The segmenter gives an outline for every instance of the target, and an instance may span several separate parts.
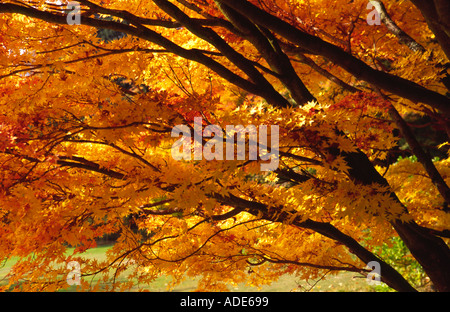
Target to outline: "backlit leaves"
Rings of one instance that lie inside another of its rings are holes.
[[[448,213],[441,212],[439,195],[419,163],[404,159],[376,169],[389,181],[390,187],[376,183],[364,185],[352,179],[345,155],[362,151],[373,163],[385,161],[398,142],[388,112],[390,103],[374,89],[317,55],[308,55],[315,63],[360,92],[348,92],[313,70],[296,55],[300,53],[281,40],[294,69],[317,99],[301,105],[279,108],[225,80],[210,68],[172,53],[152,42],[128,35],[107,42],[99,38],[97,29],[84,25],[53,24],[19,14],[0,14],[0,200],[0,259],[22,258],[12,270],[6,290],[21,283],[22,290],[55,290],[65,287],[65,261],[75,260],[83,262],[82,290],[124,290],[132,284],[104,284],[120,274],[129,274],[141,283],[149,283],[161,275],[172,275],[174,286],[188,276],[201,276],[198,290],[226,290],[227,286],[242,282],[257,286],[267,284],[286,273],[305,279],[316,278],[329,271],[365,268],[342,244],[299,225],[308,220],[329,223],[357,240],[379,244],[394,234],[388,222],[394,219],[408,221],[413,218],[423,225],[443,230],[449,227]],[[382,27],[369,27],[365,20],[365,0],[346,5],[326,0],[308,1],[269,1],[264,1],[269,12],[303,30],[335,44],[377,68],[381,68],[440,92],[444,89],[436,66],[444,57],[430,41],[430,52],[422,55],[410,53]],[[280,166],[277,172],[262,173],[257,160],[177,161],[172,158],[170,149],[175,139],[169,133],[178,124],[193,126],[193,117],[202,117],[205,125],[278,125],[280,130]],[[225,57],[211,44],[199,38],[180,25],[151,27],[146,26],[190,52],[195,51],[216,61],[241,77],[248,78],[238,66]],[[255,47],[246,40],[210,20],[211,26],[229,46],[251,62],[278,91],[292,101],[290,94]],[[429,32],[420,14],[405,1],[385,1],[400,25],[426,43]],[[136,16],[167,23],[174,21],[151,1],[102,1],[106,9],[132,12]],[[108,252],[106,259],[86,260],[81,257],[99,238],[117,233],[117,242]],[[210,0],[198,4],[199,12],[187,11],[193,19],[223,17]],[[402,112],[427,112],[423,105],[394,97]],[[441,174],[448,180],[448,160],[435,161]],[[393,191],[412,214],[410,216],[392,196]],[[36,1],[36,8],[55,11],[42,1]],[[87,282],[93,275],[102,277],[98,284]],[[299,180],[288,180],[291,172],[303,177]],[[407,22],[412,19],[421,21],[415,29]]]

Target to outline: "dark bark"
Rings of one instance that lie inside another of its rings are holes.
[[[259,85],[252,81],[248,81],[230,70],[218,62],[198,50],[192,49],[185,49],[154,31],[142,26],[135,27],[111,21],[105,21],[87,17],[81,18],[81,24],[98,28],[104,28],[118,31],[150,41],[163,47],[169,52],[190,60],[201,64],[209,68],[215,72],[221,77],[242,89],[266,99],[271,104],[278,107],[287,107],[291,105],[284,97],[274,90],[270,84],[262,83],[264,77],[257,77],[257,73],[252,70],[247,74],[252,74],[254,79],[258,81]],[[0,13],[18,13],[52,23],[59,24],[67,24],[66,16],[61,14],[56,14],[14,4],[9,3],[7,4],[0,4]],[[248,70],[251,65],[247,63],[239,65],[244,66]]]
[[[338,47],[306,33],[245,1],[229,0],[219,0],[255,24],[265,38],[270,41],[269,34],[262,30],[266,28],[311,53],[321,55],[337,64],[356,77],[411,101],[425,103],[441,111],[445,116],[450,116],[450,100],[446,97],[412,82],[390,74],[375,70],[363,62]],[[200,51],[184,49],[168,39],[136,22],[134,26],[113,22],[103,21],[87,17],[82,17],[82,24],[100,28],[108,28],[136,36],[162,46],[169,52],[204,65],[231,83],[247,91],[265,98],[271,104],[278,107],[287,107],[290,103],[273,88],[248,60],[234,50],[210,29],[204,27],[185,15],[168,1],[158,0],[157,4],[193,33],[213,44],[219,51],[242,70],[251,80],[243,78]],[[393,220],[392,225],[404,241],[413,255],[420,263],[440,291],[449,291],[450,279],[450,252],[448,246],[439,238],[426,231],[413,222],[402,222]],[[344,155],[350,167],[349,175],[355,182],[369,185],[375,183],[388,186],[387,182],[375,169],[365,154],[358,152]],[[364,262],[373,261],[382,261],[363,248],[352,238],[347,236],[331,226],[309,220],[296,225],[312,229],[328,237],[342,242]],[[7,3],[0,5],[0,12],[18,13],[53,23],[67,24],[66,15],[45,12],[29,7]],[[412,291],[412,287],[393,269],[383,264],[381,269],[388,273],[384,277],[389,285],[397,290]],[[438,13],[423,1],[415,0],[414,2],[421,10],[428,22],[437,27],[433,20]],[[283,75],[291,72],[278,52],[277,58],[273,59],[271,65]],[[77,162],[59,161],[59,165],[79,168],[103,173],[95,166]],[[256,209],[250,207],[245,210],[258,216],[263,207]],[[105,173],[114,178],[123,178],[122,174],[114,172]],[[272,221],[274,215],[267,212],[265,217]],[[440,27],[444,32],[449,29]],[[275,221],[284,221],[277,217]],[[444,41],[443,49],[447,51]],[[236,202],[237,207],[243,203]],[[397,200],[396,195],[392,194],[393,198]],[[273,51],[277,52],[276,46]]]
[[[443,198],[445,203],[444,202],[443,206],[450,204],[450,189],[441,175],[435,166],[432,160],[419,143],[408,125],[395,108],[396,107],[391,106],[389,113],[398,126],[403,137],[404,137],[412,151],[419,161],[422,164],[433,183],[436,187]]]
[[[403,44],[407,45],[412,51],[425,52],[425,48],[417,42],[400,28],[391,18],[386,9],[382,1],[376,0],[371,0],[370,3],[372,3],[380,15],[381,21],[385,24],[389,31],[395,35],[399,40]]]
[[[450,2],[447,0],[411,0],[412,3],[420,10],[428,25],[431,31],[435,34],[436,38],[447,57],[448,61],[450,59]]]
[[[291,62],[288,57],[279,46],[278,41],[268,30],[263,27],[254,24],[244,16],[219,1],[215,1],[221,11],[236,28],[242,33],[244,38],[254,45],[277,75],[277,76],[284,85],[290,92],[292,97],[299,106],[307,103],[307,102],[316,100],[306,87],[297,74],[294,69]]]
[[[357,242],[356,240],[340,231],[334,226],[329,223],[313,221],[309,219],[302,221],[296,217],[292,222],[292,215],[285,211],[280,213],[278,209],[269,209],[266,205],[256,202],[247,200],[231,195],[226,197],[217,193],[214,197],[221,203],[235,207],[238,212],[245,211],[256,216],[270,221],[279,222],[284,222],[291,219],[291,224],[298,227],[312,230],[326,237],[336,241],[346,246],[349,250],[352,253],[365,263],[372,261],[376,261],[380,264],[381,272],[381,280],[389,286],[398,291],[405,292],[415,292],[416,290],[393,268]]]
[[[317,37],[304,32],[300,30],[246,1],[234,0],[219,0],[244,15],[254,23],[266,27],[287,40],[312,53],[321,55],[336,64],[340,66],[355,77],[368,82],[376,86],[381,89],[391,92],[406,99],[416,102],[421,102],[429,105],[439,110],[446,116],[450,116],[450,99],[445,96],[433,91],[427,89],[413,82],[394,75],[376,70],[372,68],[365,63],[340,48]]]
[[[420,264],[431,280],[438,291],[443,292],[450,292],[450,251],[448,247],[442,239],[429,233],[427,230],[419,226],[413,221],[403,223],[399,221],[394,221],[392,225],[414,257]]]
[[[389,221],[405,243],[413,256],[420,263],[435,286],[440,291],[450,291],[450,250],[443,240],[420,227],[413,221],[403,222],[397,219]],[[346,155],[346,159],[350,167],[349,174],[352,179],[363,184],[368,184],[377,183],[385,186],[389,186],[388,182],[377,172],[365,154],[361,153],[352,153]],[[390,193],[392,198],[401,204],[401,202],[394,193]],[[403,206],[405,215],[408,213],[406,207]]]

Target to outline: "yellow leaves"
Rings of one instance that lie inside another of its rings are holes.
[[[409,158],[405,158],[399,160],[388,169],[386,177],[399,199],[404,203],[411,215],[420,223],[427,224],[434,228],[448,228],[449,224],[449,220],[442,208],[442,200],[436,188],[426,174],[422,164]],[[450,172],[449,159],[435,161],[434,163],[437,169],[447,182],[449,183]]]
[[[62,260],[64,251],[55,248],[67,243],[84,251],[96,238],[112,233],[121,234],[104,263],[88,262],[90,272],[103,271],[108,265],[122,273],[126,264],[146,282],[161,274],[172,274],[175,284],[187,274],[197,276],[205,272],[199,288],[225,290],[227,284],[246,281],[256,285],[267,283],[288,271],[306,278],[318,276],[319,270],[308,270],[294,263],[308,262],[326,265],[359,264],[340,246],[316,233],[296,226],[307,219],[331,224],[356,239],[366,236],[366,227],[383,238],[391,233],[384,223],[393,218],[406,219],[401,206],[391,198],[391,190],[395,192],[419,222],[442,228],[448,227],[449,218],[436,211],[441,203],[437,192],[418,163],[402,160],[391,166],[385,175],[393,188],[358,184],[348,177],[350,169],[343,155],[361,150],[372,160],[385,159],[386,151],[397,145],[383,103],[370,93],[347,98],[340,88],[302,64],[292,64],[319,101],[277,110],[260,98],[240,90],[203,66],[170,53],[148,53],[149,49],[161,49],[158,45],[130,36],[107,43],[96,39],[96,29],[83,26],[54,25],[15,15],[7,19],[0,17],[1,34],[9,53],[0,53],[0,76],[20,69],[20,75],[5,78],[2,88],[1,111],[10,127],[13,148],[0,155],[2,170],[0,206],[0,220],[6,220],[0,232],[1,252],[22,255],[45,251],[51,260]],[[334,42],[382,70],[387,70],[430,87],[436,82],[436,64],[444,58],[436,51],[422,55],[412,54],[382,27],[367,27],[362,15],[367,1],[357,0],[346,6],[330,1],[274,1],[280,17],[300,28]],[[280,168],[300,178],[300,183],[284,180],[278,172],[261,173],[255,161],[175,161],[171,156],[170,128],[178,124],[191,124],[193,116],[203,116],[206,123],[221,125],[278,125],[280,129]],[[211,54],[213,47],[184,28],[150,27],[186,49],[197,49],[238,74],[243,74],[222,56]],[[104,1],[102,5],[135,13],[140,16],[167,20],[167,16],[150,1]],[[268,67],[254,47],[220,28],[219,33],[235,50],[252,61]],[[356,84],[355,79],[317,56],[311,56],[316,63],[349,84]],[[253,209],[231,201],[228,206],[213,199],[232,195],[245,200]],[[49,281],[56,276],[35,264],[33,278],[44,274]],[[398,13],[392,10],[400,22],[417,14],[408,9]],[[444,177],[450,176],[447,160],[435,162]],[[249,263],[268,259],[274,261],[251,269],[257,274],[249,274]],[[408,22],[405,27],[426,39],[424,26],[415,31]],[[267,74],[275,89],[285,91],[281,84]],[[16,273],[26,275],[29,268],[18,266]],[[150,205],[161,200],[169,200],[156,208]],[[233,215],[225,220],[218,220],[224,215]],[[232,210],[246,208],[248,213]],[[383,174],[387,168],[377,168]]]
[[[377,219],[382,222],[402,216],[404,212],[402,207],[391,197],[389,189],[376,185],[366,185],[356,184],[350,181],[345,182],[341,181],[333,191],[327,193],[325,198],[320,201],[321,207],[336,220],[344,220],[348,217],[352,224],[358,224]]]
[[[354,143],[354,142],[343,136],[338,136],[336,142],[338,145],[339,150],[350,153],[353,152],[357,152],[357,149]]]
[[[443,143],[438,145],[437,148],[440,149],[445,146],[450,146],[450,142],[445,142]],[[450,157],[450,149],[448,149],[447,153]]]

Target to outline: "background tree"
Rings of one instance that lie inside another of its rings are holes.
[[[0,4],[1,138],[0,257],[21,256],[9,279],[11,289],[20,282],[22,290],[55,290],[65,286],[66,261],[80,259],[78,253],[94,246],[97,238],[109,233],[121,233],[105,262],[83,260],[82,273],[84,277],[115,271],[114,278],[130,266],[139,283],[150,282],[162,274],[174,276],[175,283],[187,275],[202,275],[199,290],[224,290],[229,283],[265,284],[288,272],[308,280],[331,272],[350,271],[368,275],[367,262],[379,261],[382,281],[397,291],[415,291],[409,281],[383,259],[378,247],[398,236],[438,290],[448,292],[450,285],[449,215],[448,150],[450,104],[447,81],[448,57],[445,38],[445,24],[435,12],[440,2],[371,1],[380,12],[381,26],[367,24],[367,1],[336,2],[325,0],[305,1],[157,0],[149,1],[79,1],[82,6],[81,25],[67,25],[66,3],[14,1]],[[258,161],[245,160],[175,161],[169,152],[174,140],[169,134],[176,124],[193,125],[193,117],[202,116],[205,125],[278,125],[280,129],[280,167],[274,172],[262,173]],[[425,146],[412,129],[408,115],[422,116],[438,135]],[[99,30],[112,31],[114,40],[99,40]],[[131,285],[112,283],[114,289],[125,289]],[[440,159],[430,157],[430,149],[439,151]],[[78,246],[68,259],[67,246]],[[83,287],[98,288],[84,278]]]

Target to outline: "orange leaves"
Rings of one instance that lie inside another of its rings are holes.
[[[0,256],[36,254],[48,258],[21,262],[15,269],[16,278],[33,277],[29,287],[61,287],[60,269],[49,270],[50,262],[61,264],[67,259],[65,245],[81,256],[101,238],[112,235],[117,239],[104,261],[81,260],[86,274],[103,274],[106,282],[110,270],[123,274],[129,267],[133,277],[149,282],[161,274],[173,275],[175,284],[187,275],[202,276],[199,290],[225,290],[227,284],[246,282],[256,285],[268,283],[286,272],[305,278],[320,277],[320,266],[362,266],[337,242],[302,227],[309,220],[328,223],[357,240],[376,235],[379,243],[392,233],[386,222],[395,218],[407,220],[402,208],[389,194],[393,189],[420,222],[446,228],[449,219],[426,209],[439,206],[438,195],[417,164],[401,161],[389,168],[379,168],[393,188],[373,184],[362,185],[352,179],[347,154],[361,151],[372,160],[383,159],[397,144],[387,112],[390,103],[371,91],[370,86],[318,55],[309,55],[316,67],[297,54],[306,52],[262,28],[256,36],[267,51],[250,44],[250,37],[239,32],[226,21],[214,1],[189,1],[190,9],[182,7],[185,1],[174,1],[202,30],[213,31],[227,43],[220,53],[207,38],[199,38],[166,14],[153,1],[102,1],[102,17],[111,16],[110,30],[121,29],[113,21],[122,20],[135,34],[105,42],[97,28],[84,25],[56,25],[16,14],[0,15],[0,220]],[[430,86],[435,84],[437,57],[408,55],[384,27],[367,26],[364,0],[340,3],[327,0],[305,1],[253,1],[253,3],[294,26],[334,44],[383,71],[388,71]],[[208,125],[278,126],[280,130],[280,164],[278,172],[261,173],[258,161],[248,159],[175,161],[171,155],[173,126],[182,124],[193,128],[193,117],[202,117],[204,128]],[[280,75],[263,55],[278,56],[282,63],[291,61],[291,75],[298,75],[319,101],[277,109],[260,97],[236,87],[240,78],[254,91],[264,91],[258,83],[267,80],[277,94],[293,104],[291,91],[279,81]],[[403,9],[397,13],[393,1],[389,7],[400,24],[413,31],[408,20],[422,20],[407,2],[397,3]],[[428,30],[421,23],[413,32],[426,43]],[[405,113],[422,106],[408,103],[404,108]],[[439,169],[446,173],[447,161],[439,161]],[[136,14],[134,20],[127,20],[122,14]],[[89,18],[100,21],[98,12]],[[85,280],[82,286],[89,290],[90,285]],[[48,9],[41,0],[39,8]],[[355,87],[362,91],[349,94]],[[221,66],[206,68],[211,63]]]
[[[348,95],[338,102],[330,106],[330,110],[339,109],[345,109],[351,112],[356,112],[360,113],[365,114],[371,111],[371,109],[378,112],[386,112],[390,105],[390,103],[377,94],[365,92],[358,92],[353,94]]]

